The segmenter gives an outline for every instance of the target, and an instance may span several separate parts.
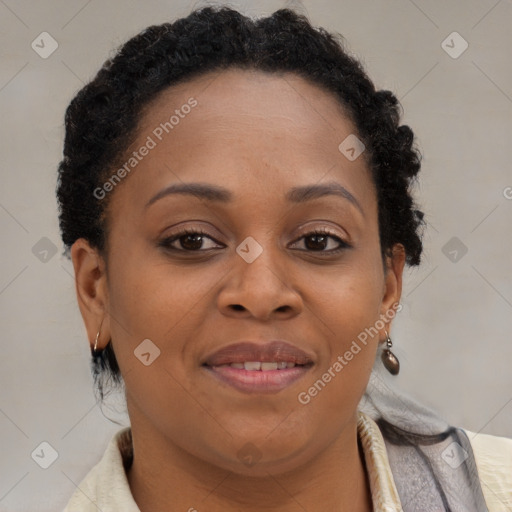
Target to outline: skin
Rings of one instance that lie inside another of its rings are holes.
[[[110,194],[108,253],[103,255],[81,238],[71,247],[79,306],[92,344],[101,325],[98,350],[111,338],[125,384],[134,445],[134,464],[127,474],[131,489],[140,510],[273,511],[373,510],[363,455],[357,444],[357,405],[367,385],[379,343],[391,329],[391,320],[306,406],[298,402],[298,393],[308,390],[364,330],[389,312],[400,301],[405,254],[402,244],[397,244],[383,266],[380,250],[376,194],[364,155],[351,162],[338,150],[339,143],[356,130],[332,94],[292,74],[273,75],[252,71],[232,70],[208,74],[164,91],[144,110],[133,149],[139,148],[156,127],[192,96],[199,102],[157,145]],[[315,364],[306,376],[276,394],[245,394],[212,378],[200,365],[205,356],[238,340],[286,339],[315,356]],[[221,204],[186,195],[166,196],[145,209],[146,203],[166,186],[182,182],[202,182],[230,188],[235,198],[231,204]],[[333,180],[348,189],[361,205],[362,213],[346,199],[329,195],[300,204],[287,203],[284,195],[291,187],[322,183]],[[202,228],[207,234],[194,253],[184,238],[173,241],[174,252],[158,245],[166,238],[188,228]],[[160,356],[146,367],[133,354],[143,339],[150,339],[161,350]],[[336,238],[317,246],[307,234],[323,227],[351,246],[332,256],[327,251],[340,247]],[[262,254],[249,264],[235,250],[250,235],[264,248]],[[253,443],[262,459],[249,468],[236,454],[247,443]]]

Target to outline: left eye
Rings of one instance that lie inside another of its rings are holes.
[[[322,230],[318,230],[305,234],[297,240],[306,240],[310,239],[314,242],[309,244],[309,249],[315,252],[336,253],[342,250],[350,247],[350,245],[343,240],[337,236],[327,231]],[[334,240],[338,243],[338,247],[326,251],[324,246],[328,245],[329,239]],[[316,249],[311,249],[310,246],[316,247]],[[305,246],[308,246],[307,242]]]
[[[212,248],[203,249],[203,239],[206,238],[214,242],[218,243],[206,233],[200,230],[188,230],[176,234],[163,240],[159,245],[172,250],[186,252],[202,252],[200,249],[207,250]],[[327,231],[317,230],[303,235],[296,241],[304,239],[305,241],[309,239],[312,243],[306,243],[306,251],[319,252],[336,253],[351,246],[337,236]],[[333,240],[337,242],[338,246],[329,250],[325,250],[329,244],[329,240]],[[179,248],[173,245],[178,240],[182,248]]]

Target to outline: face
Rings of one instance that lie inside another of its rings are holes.
[[[251,71],[232,70],[208,75],[166,90],[143,111],[137,139],[120,182],[102,189],[109,194],[107,263],[96,285],[96,310],[80,305],[92,340],[104,313],[100,345],[111,339],[124,380],[129,413],[134,432],[157,437],[201,460],[241,474],[251,471],[243,460],[247,453],[259,458],[260,471],[283,472],[308,461],[334,442],[355,421],[357,405],[367,384],[379,341],[385,339],[383,327],[365,338],[361,334],[390,311],[400,298],[403,261],[389,262],[385,273],[380,251],[376,192],[363,154],[351,161],[337,147],[356,130],[332,95],[292,74],[274,75]],[[170,190],[188,183],[216,188],[203,196]],[[331,186],[337,192],[313,193],[307,188]],[[78,269],[80,241],[72,254]]]

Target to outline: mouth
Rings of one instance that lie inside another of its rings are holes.
[[[315,363],[313,357],[292,344],[282,341],[272,341],[264,344],[260,344],[252,342],[243,342],[229,345],[207,357],[202,364],[203,368],[208,371],[210,375],[225,385],[246,393],[276,393],[287,387],[305,375]]]

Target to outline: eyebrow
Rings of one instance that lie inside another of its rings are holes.
[[[161,190],[147,202],[144,208],[148,208],[150,205],[163,198],[175,194],[188,195],[214,202],[225,203],[233,202],[234,196],[230,190],[220,186],[204,183],[175,183]],[[335,196],[343,198],[347,200],[352,204],[364,215],[362,207],[355,197],[347,189],[337,182],[328,182],[323,184],[315,184],[304,186],[291,188],[286,194],[285,199],[292,203],[303,203],[315,199],[327,196]]]

